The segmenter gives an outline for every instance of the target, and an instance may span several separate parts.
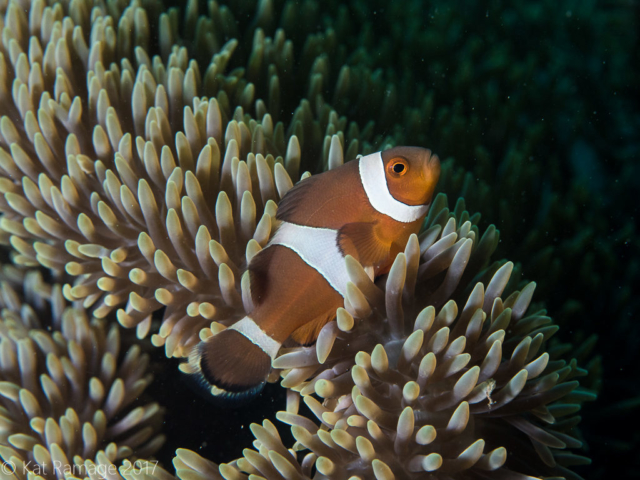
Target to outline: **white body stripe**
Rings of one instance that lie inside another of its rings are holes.
[[[386,179],[383,160],[380,151],[360,158],[359,163],[359,171],[363,187],[371,204],[377,211],[390,217],[399,222],[408,223],[418,220],[425,215],[428,209],[428,205],[419,205],[415,206],[404,204],[393,197],[389,191]]]
[[[243,335],[265,352],[271,359],[275,358],[281,346],[281,344],[268,335],[252,318],[246,316],[228,328],[237,331]]]
[[[298,254],[304,262],[321,274],[335,290],[344,297],[346,296],[346,286],[349,279],[344,258],[337,244],[338,230],[303,226],[283,221],[268,245],[281,245],[289,248]]]

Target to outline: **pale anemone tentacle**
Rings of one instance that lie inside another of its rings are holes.
[[[102,317],[122,306],[118,319],[144,337],[150,333],[152,312],[166,305],[164,323],[152,340],[170,355],[185,355],[196,341],[225,327],[214,320],[229,322],[241,317],[250,307],[243,265],[268,241],[277,201],[295,184],[300,171],[318,164],[330,169],[362,152],[371,152],[373,121],[362,129],[332,111],[320,95],[329,78],[328,59],[319,54],[297,84],[309,84],[308,100],[301,101],[287,128],[277,121],[281,102],[280,83],[292,81],[282,73],[293,71],[293,46],[280,29],[270,38],[256,28],[245,77],[240,69],[224,74],[239,41],[220,41],[237,36],[230,9],[209,1],[209,17],[198,17],[197,1],[189,0],[186,11],[187,31],[209,63],[206,69],[190,59],[186,48],[178,46],[178,12],[159,12],[159,2],[96,2],[71,1],[49,5],[43,0],[28,1],[1,1],[0,104],[4,116],[0,120],[0,241],[14,249],[14,261],[25,266],[41,265],[76,277],[63,294]],[[422,373],[460,374],[466,348],[473,343],[486,353],[478,367],[476,385],[491,381],[503,349],[512,353],[504,385],[491,386],[504,394],[492,398],[504,413],[515,405],[534,373],[546,366],[554,371],[536,383],[536,392],[552,391],[578,371],[574,362],[561,368],[558,359],[533,358],[556,328],[544,312],[523,318],[533,287],[526,287],[512,304],[500,297],[510,266],[492,265],[478,279],[466,278],[481,270],[498,240],[495,228],[478,237],[477,218],[465,216],[457,203],[453,223],[448,209],[432,207],[427,228],[417,241],[421,265],[416,264],[416,240],[398,258],[386,282],[366,283],[367,272],[351,263],[347,303],[322,333],[315,348],[289,351],[285,386],[326,394],[327,406],[307,401],[324,426],[320,430],[311,420],[296,416],[296,431],[313,452],[302,458],[299,471],[268,422],[255,430],[259,452],[218,468],[182,454],[184,478],[193,478],[191,471],[201,467],[211,478],[245,478],[237,469],[271,478],[299,478],[300,471],[336,477],[347,451],[379,478],[389,478],[394,461],[375,458],[376,441],[398,455],[405,455],[410,421],[406,409],[431,377]],[[363,318],[389,321],[378,348],[366,337],[360,349],[371,357],[370,380],[357,399],[331,396],[350,383],[354,362],[343,349],[346,338],[363,326]],[[441,454],[416,454],[408,465],[413,469],[450,471],[468,467],[491,470],[505,461],[500,449],[484,454],[478,439],[446,465]],[[556,442],[532,425],[510,417],[509,426],[534,439],[534,449],[546,463],[581,463],[580,457],[553,455]],[[417,379],[402,386],[402,401],[408,404],[400,413],[384,404],[386,388],[411,369],[423,349],[429,349]],[[339,432],[341,410],[358,407],[376,417],[367,433],[352,439]],[[572,429],[576,404],[590,395],[577,390],[563,397],[573,402],[530,411],[545,422],[563,414],[569,417],[562,428]],[[356,80],[372,77],[364,70],[346,66],[341,69],[334,99],[343,104],[347,90],[371,91]],[[453,411],[445,427],[452,436],[461,429],[468,412],[462,402]],[[458,316],[450,297],[464,301],[459,287],[473,286],[471,308]],[[440,314],[412,305],[413,291],[441,307]],[[161,55],[151,58],[146,51],[154,24],[159,34]],[[260,1],[256,26],[270,23],[271,0]],[[471,385],[477,370],[468,370],[456,382],[458,395]],[[417,430],[416,443],[429,445],[436,427]],[[380,95],[382,119],[393,107],[394,94]],[[449,396],[435,403],[444,412],[456,397]],[[470,415],[491,415],[468,402]],[[557,431],[553,435],[572,448],[577,445]],[[392,138],[375,137],[375,145],[393,144]],[[283,24],[295,21],[295,8],[286,15]],[[105,465],[110,459],[99,452],[96,462]],[[295,397],[291,397],[288,414],[295,415]],[[528,443],[522,458],[532,455]],[[367,80],[367,87],[383,85]],[[413,318],[415,332],[407,332]],[[374,110],[380,103],[366,102]],[[213,320],[210,329],[199,329]]]
[[[248,261],[267,243],[275,225],[276,202],[299,180],[303,151],[317,151],[334,166],[345,160],[345,121],[326,105],[314,113],[308,101],[302,101],[289,126],[274,121],[264,101],[255,98],[255,87],[225,68],[239,41],[233,39],[219,46],[204,74],[183,47],[161,45],[161,55],[150,58],[142,46],[149,43],[149,22],[157,17],[162,38],[176,39],[166,13],[158,12],[156,3],[145,12],[135,1],[125,8],[90,8],[80,0],[68,11],[61,3],[50,7],[40,0],[31,3],[29,16],[12,1],[6,10],[4,26],[11,24],[21,28],[3,28],[4,47],[0,47],[1,71],[17,73],[14,91],[27,94],[12,95],[3,82],[0,86],[0,103],[5,114],[0,120],[1,242],[13,246],[15,263],[31,267],[39,265],[74,278],[63,290],[66,300],[78,302],[102,319],[114,310],[121,325],[135,329],[140,339],[151,333],[153,344],[164,347],[167,356],[187,356],[199,339],[198,332],[215,319],[230,324],[248,314],[248,285],[242,275]],[[291,54],[282,30],[271,40],[258,31],[254,48],[261,48],[269,62],[284,66]],[[165,307],[163,322],[158,331],[151,332],[153,312]],[[115,29],[113,15],[119,13],[121,30]],[[310,164],[317,160],[306,154],[304,161]],[[320,146],[328,140],[330,147],[326,152]],[[278,106],[273,97],[266,102]]]
[[[404,334],[403,319],[406,311],[411,313],[420,301],[440,308],[453,294],[458,295],[467,285],[461,280],[478,275],[487,266],[491,254],[497,245],[499,233],[492,227],[481,237],[477,226],[472,224],[468,213],[464,211],[457,217],[448,211],[446,195],[438,194],[434,200],[423,230],[419,237],[412,237],[403,253],[397,257],[388,275],[373,283],[358,262],[349,257],[344,260],[351,280],[345,300],[345,307],[337,312],[336,322],[331,322],[324,327],[315,346],[284,348],[273,364],[275,368],[282,369],[282,375],[286,378],[285,386],[307,393],[313,392],[314,374],[312,369],[315,365],[317,374],[327,376],[332,368],[350,361],[352,365],[355,354],[368,344],[379,341],[381,331],[391,338],[387,341],[399,340]],[[441,265],[437,270],[420,272],[426,261],[419,265],[420,243],[436,228],[439,236],[430,239],[432,245],[423,251],[422,258],[437,257]],[[442,250],[439,239],[443,235],[451,241],[449,246]],[[479,248],[483,243],[491,243],[492,249]],[[486,268],[485,274],[495,271],[496,265]],[[293,378],[302,378],[300,383],[292,384]],[[298,370],[295,358],[302,359]],[[379,323],[385,325],[383,330],[375,326]],[[464,221],[456,231],[455,224]],[[447,234],[447,227],[455,229]],[[317,358],[315,364],[310,359]]]
[[[104,321],[90,318],[80,309],[65,306],[60,286],[46,284],[38,272],[25,273],[13,268],[4,268],[0,274],[0,304],[2,311],[0,322],[0,391],[1,455],[5,462],[24,465],[24,470],[15,470],[17,474],[36,474],[47,478],[66,470],[77,475],[87,473],[88,464],[107,462],[119,465],[128,457],[147,457],[153,455],[164,443],[165,437],[157,432],[162,424],[163,408],[156,403],[144,403],[140,398],[153,377],[146,371],[150,359],[136,344],[122,354],[118,325],[113,324],[108,329]],[[31,303],[26,305],[11,285],[21,285],[24,297]],[[39,319],[40,315],[52,317],[50,325]]]
[[[302,399],[316,417],[314,421],[298,413],[300,399],[294,393],[287,396],[287,409],[276,414],[279,420],[289,425],[296,442],[291,449],[286,449],[276,428],[269,420],[250,426],[256,438],[253,449],[245,449],[241,458],[227,464],[217,465],[188,450],[179,449],[173,463],[180,479],[231,478],[249,478],[252,474],[268,479],[424,478],[426,472],[436,479],[465,478],[473,479],[498,478],[513,480],[555,477],[579,478],[566,467],[588,463],[588,459],[570,451],[581,447],[581,442],[574,429],[578,419],[574,414],[581,403],[595,398],[593,393],[579,387],[577,379],[587,374],[574,363],[554,358],[544,351],[549,337],[557,331],[543,312],[526,313],[536,284],[531,283],[502,300],[501,294],[494,299],[489,313],[482,308],[492,286],[505,284],[511,272],[511,264],[507,263],[490,276],[487,285],[478,282],[465,299],[461,311],[455,301],[449,301],[437,311],[432,305],[420,310],[413,320],[403,321],[404,340],[393,339],[385,346],[379,344],[355,355],[355,365],[334,368],[315,382],[315,393],[324,400],[320,403],[314,396],[306,395]],[[291,363],[314,360],[299,349],[286,355]],[[350,326],[343,313],[339,313],[341,324]]]
[[[544,311],[527,312],[536,286],[531,282],[507,296],[503,295],[515,268],[511,262],[489,264],[489,257],[497,244],[498,231],[490,227],[482,238],[460,200],[453,213],[448,210],[445,195],[438,195],[420,238],[411,238],[404,253],[399,254],[388,276],[368,286],[364,270],[354,259],[347,259],[352,276],[371,297],[383,295],[382,307],[373,307],[359,288],[352,284],[369,308],[365,317],[350,314],[348,305],[337,310],[336,320],[324,326],[314,347],[285,347],[272,364],[281,371],[282,385],[290,389],[286,412],[279,412],[276,418],[289,425],[296,442],[290,453],[295,457],[275,460],[269,450],[282,441],[270,421],[254,427],[256,451],[246,449],[239,460],[218,466],[187,451],[179,451],[174,463],[181,479],[215,470],[225,478],[247,478],[248,474],[279,479],[279,464],[289,472],[284,478],[311,478],[313,467],[326,478],[419,478],[428,471],[436,478],[485,478],[490,475],[516,480],[532,475],[567,475],[571,465],[588,463],[588,459],[570,450],[581,448],[581,441],[574,430],[576,405],[595,398],[595,393],[580,387],[577,380],[588,372],[556,356],[548,341],[558,329]],[[419,275],[418,255],[424,264],[440,257],[437,269],[424,270],[416,285],[410,278]],[[315,421],[298,414],[299,402],[296,391],[316,417]],[[419,291],[414,295],[405,295],[407,287]]]

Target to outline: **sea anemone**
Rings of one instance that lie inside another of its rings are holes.
[[[472,216],[465,210],[464,199],[457,200],[454,210],[450,211],[446,194],[439,194],[433,201],[420,236],[411,236],[403,254],[397,257],[388,277],[377,283],[384,285],[389,282],[388,289],[402,296],[406,305],[402,306],[403,300],[392,296],[387,298],[384,291],[374,284],[357,261],[350,257],[345,258],[351,279],[344,307],[338,310],[336,321],[330,322],[321,331],[316,345],[308,348],[293,347],[281,349],[279,356],[274,362],[274,367],[281,370],[283,378],[282,386],[307,394],[312,392],[317,373],[324,379],[333,368],[342,369],[351,365],[360,348],[365,348],[377,342],[377,328],[372,323],[371,312],[380,322],[388,316],[390,323],[398,322],[404,308],[415,308],[416,296],[426,296],[430,305],[437,308],[459,295],[458,290],[466,287],[466,280],[471,279],[485,268],[499,241],[499,232],[491,225],[481,237],[477,224],[480,219],[479,213]],[[205,340],[225,329],[225,325],[214,321],[209,328],[200,332],[201,339]],[[190,365],[184,364],[180,367],[188,374],[199,370],[195,354]],[[493,264],[490,271],[497,269],[497,264]],[[359,328],[353,328],[357,319]]]
[[[270,38],[258,27],[250,41],[237,42],[229,9],[209,1],[209,18],[198,17],[195,1],[187,3],[187,42],[179,38],[177,10],[162,12],[158,2],[59,2],[48,6],[43,0],[1,2],[0,103],[4,115],[0,120],[0,241],[13,247],[13,262],[26,267],[44,266],[66,284],[51,297],[60,306],[63,296],[79,309],[57,311],[58,332],[43,333],[30,315],[9,321],[6,344],[19,353],[20,341],[31,346],[37,358],[68,356],[72,365],[91,337],[102,350],[95,360],[112,355],[115,342],[104,321],[116,308],[118,321],[142,338],[154,329],[152,313],[164,308],[162,323],[151,341],[169,356],[185,357],[200,339],[215,333],[251,310],[245,266],[270,238],[278,201],[307,169],[319,172],[394,141],[393,136],[375,135],[372,121],[361,130],[323,101],[330,78],[327,49],[339,49],[334,35],[310,37],[299,69],[293,68],[293,46],[280,29]],[[290,390],[288,413],[280,415],[299,442],[293,447],[312,451],[298,463],[295,452],[287,451],[270,421],[255,429],[257,450],[228,466],[218,467],[182,450],[175,461],[180,478],[204,475],[244,478],[240,471],[269,478],[311,476],[314,465],[320,477],[338,477],[343,469],[355,475],[383,478],[411,476],[424,469],[442,477],[481,478],[489,469],[496,478],[519,478],[515,472],[571,475],[563,466],[586,461],[564,450],[580,447],[574,431],[578,403],[593,396],[572,380],[585,372],[543,351],[556,328],[543,311],[525,316],[535,286],[530,284],[501,300],[513,264],[486,265],[499,240],[493,226],[482,235],[461,201],[451,214],[442,195],[435,202],[421,238],[413,237],[387,277],[374,285],[353,259],[347,259],[353,283],[344,307],[324,329],[315,347],[284,349],[274,365]],[[5,458],[33,456],[38,463],[68,453],[50,438],[65,440],[71,420],[54,419],[31,422],[39,429],[10,434]],[[353,80],[368,69],[340,68],[333,99],[336,105],[351,109],[385,83],[378,77],[364,90]],[[117,441],[94,458],[101,465],[132,455],[147,455],[152,449]],[[288,127],[280,121],[284,92],[291,85],[308,85],[307,100],[295,101]],[[256,25],[273,25],[269,0],[259,4]],[[40,388],[33,376],[14,377],[9,380],[26,392]],[[298,391],[322,425],[297,414]],[[246,66],[228,72],[234,51],[245,48]],[[381,100],[387,122],[394,108],[394,87]],[[209,64],[192,61],[185,46],[190,40]],[[121,420],[128,429],[141,415],[135,408]],[[104,394],[101,406],[113,413],[112,396]],[[152,32],[159,37],[158,54],[152,55]],[[132,378],[144,383],[143,371],[134,367]],[[14,394],[11,408],[24,408],[22,399]],[[86,399],[97,393],[79,382]],[[150,407],[148,420],[154,427],[158,415]],[[32,332],[49,343],[28,342]],[[50,401],[43,385],[37,401]],[[83,436],[73,447],[87,444]],[[322,405],[309,394],[324,398]]]
[[[121,11],[120,25],[135,24],[133,31],[116,30],[106,8],[94,7],[88,32],[89,10],[81,7],[71,16],[64,16],[61,4],[45,7],[43,2],[33,2],[28,18],[15,2],[9,2],[3,32],[5,51],[0,51],[0,101],[8,114],[0,119],[1,237],[15,249],[14,262],[26,266],[40,265],[76,278],[62,290],[68,301],[79,301],[100,319],[117,307],[126,304],[116,315],[123,326],[137,328],[138,337],[145,337],[151,328],[151,313],[166,306],[163,324],[152,342],[165,348],[167,356],[186,356],[198,339],[199,330],[216,318],[230,322],[243,314],[247,296],[241,288],[241,273],[248,260],[267,243],[277,202],[299,177],[302,136],[310,147],[319,133],[318,152],[324,151],[321,132],[326,132],[324,153],[316,159],[330,167],[342,163],[345,121],[324,108],[322,119],[314,120],[308,103],[303,103],[288,135],[282,123],[274,123],[263,102],[256,101],[257,122],[240,107],[231,110],[230,97],[249,107],[254,101],[250,83],[240,90],[234,72],[227,78],[222,73],[237,43],[230,39],[213,58],[209,71],[219,72],[202,80],[197,62],[188,61],[186,49],[173,47],[164,62],[157,55],[150,59],[142,46],[148,42],[147,13],[135,3]],[[269,44],[275,63],[286,51],[282,34]],[[125,55],[133,50],[138,65],[135,69]],[[7,88],[9,73],[15,74],[11,96]],[[217,98],[199,97],[201,92],[217,93]]]
[[[440,194],[435,201],[420,243],[415,236],[409,242],[405,252],[397,257],[387,278],[374,285],[355,261],[348,260],[353,282],[352,295],[345,300],[346,308],[337,311],[337,320],[324,327],[315,346],[285,349],[273,364],[282,370],[283,386],[300,392],[321,426],[298,414],[298,396],[288,395],[287,412],[279,412],[278,419],[289,424],[297,443],[289,453],[270,421],[251,427],[258,441],[255,451],[245,450],[242,459],[219,469],[226,479],[231,469],[272,478],[276,470],[286,478],[311,477],[314,465],[323,478],[416,478],[428,471],[436,478],[487,478],[489,470],[492,478],[518,479],[530,475],[558,475],[574,477],[566,467],[588,463],[588,459],[569,451],[582,447],[576,429],[581,402],[596,398],[592,391],[580,387],[576,379],[588,374],[574,362],[560,359],[558,347],[547,350],[549,338],[559,330],[543,310],[526,314],[536,286],[533,282],[501,299],[514,267],[511,262],[485,266],[499,239],[493,226],[478,243],[479,233],[460,200],[452,213],[446,207],[446,197]],[[174,462],[183,468],[191,454],[183,451]],[[294,451],[310,450],[299,463]],[[453,298],[465,303],[461,312]],[[324,399],[321,404],[312,394]]]
[[[0,456],[24,478],[28,470],[45,478],[57,475],[57,468],[71,470],[77,476],[87,460],[98,463],[119,462],[125,458],[147,457],[157,451],[164,441],[164,436],[158,433],[164,411],[157,403],[144,403],[140,398],[153,377],[146,372],[149,359],[136,344],[122,354],[118,325],[113,324],[108,329],[104,321],[89,318],[84,310],[66,306],[59,285],[46,285],[38,272],[22,273],[10,268],[3,273],[1,285],[0,358]],[[24,295],[32,304],[24,304],[11,285],[18,279],[22,280]],[[48,314],[50,321],[39,320],[39,316]],[[32,305],[40,306],[42,312],[36,312]]]
[[[332,378],[333,373],[350,369],[359,351],[393,338],[399,340],[403,334],[402,324],[405,311],[410,315],[421,305],[429,305],[432,311],[459,297],[469,281],[481,273],[486,276],[497,269],[497,263],[490,266],[488,271],[484,271],[499,241],[499,232],[492,225],[481,235],[477,225],[481,215],[468,215],[463,198],[457,201],[454,209],[450,212],[446,195],[440,194],[434,199],[420,235],[410,237],[403,253],[397,256],[388,275],[373,284],[360,264],[351,257],[346,258],[347,268],[352,282],[343,309],[338,309],[335,321],[324,326],[314,347],[285,349],[274,362],[275,367],[283,369],[283,386],[299,391],[304,395],[313,393],[317,380]]]

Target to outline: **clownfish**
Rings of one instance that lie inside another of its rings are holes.
[[[343,306],[348,280],[345,258],[349,254],[361,263],[370,276],[375,277],[388,272],[397,254],[403,251],[411,234],[418,233],[429,207],[440,173],[440,160],[427,149],[416,147],[397,147],[361,157],[329,171],[309,177],[295,185],[281,200],[275,218],[281,223],[266,247],[252,258],[249,264],[250,288],[254,309],[244,318],[197,346],[197,360],[199,369],[206,382],[224,392],[223,396],[235,398],[252,397],[261,391],[272,368],[272,363],[284,341],[291,340],[301,345],[312,345],[325,324],[335,318],[337,308]]]

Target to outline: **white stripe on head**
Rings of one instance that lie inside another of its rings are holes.
[[[230,326],[229,329],[238,331],[240,333],[261,349],[270,357],[274,359],[279,351],[281,344],[268,335],[253,319],[247,316]]]
[[[297,253],[304,262],[321,274],[338,293],[345,297],[347,282],[351,280],[348,275],[344,258],[338,246],[337,240],[338,234],[337,230],[298,225],[283,221],[268,245],[281,245],[287,247]]]
[[[360,158],[359,163],[359,170],[362,183],[367,196],[371,204],[375,210],[392,218],[397,221],[405,223],[410,223],[419,219],[425,215],[428,209],[428,205],[408,205],[399,201],[392,196],[389,190],[386,178],[383,159],[380,151]]]

